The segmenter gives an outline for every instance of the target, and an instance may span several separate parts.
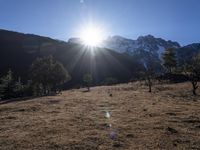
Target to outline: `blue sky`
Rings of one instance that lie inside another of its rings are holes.
[[[141,35],[145,35],[149,34],[169,40],[177,41],[181,44],[184,45],[196,42],[200,42],[200,0],[0,0],[0,28],[27,33],[32,33],[63,40],[68,40],[68,38],[76,36],[76,34],[83,25],[90,21],[102,26],[106,29],[106,33],[108,36],[119,35],[134,39]]]

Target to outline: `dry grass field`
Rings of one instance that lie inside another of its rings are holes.
[[[0,149],[11,150],[22,150],[33,149],[38,150],[53,149],[60,150],[64,149],[69,150],[108,150],[117,149],[121,150],[152,149],[172,150],[173,149],[200,149],[200,96],[193,97],[191,93],[191,88],[189,83],[157,85],[153,87],[153,92],[148,94],[148,88],[139,84],[141,83],[131,83],[112,86],[107,86],[93,87],[90,92],[85,92],[84,89],[76,89],[63,92],[62,95],[44,97],[5,103],[3,101],[0,105]]]

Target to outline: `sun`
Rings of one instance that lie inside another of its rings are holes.
[[[100,46],[102,43],[104,38],[103,34],[103,30],[102,29],[98,27],[93,25],[89,25],[89,26],[83,28],[80,35],[81,41],[82,41],[84,45],[93,47]]]

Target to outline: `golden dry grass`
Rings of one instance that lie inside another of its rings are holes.
[[[139,85],[141,83],[132,83],[130,84],[124,84],[113,86],[104,86],[91,88],[91,92],[83,92],[84,89],[64,91],[62,95],[37,98],[25,101],[14,102],[0,105],[0,149],[10,150],[8,149],[22,150],[33,149],[42,150],[47,149],[86,150],[106,150],[119,149],[124,150],[147,149],[200,149],[200,97],[191,95],[189,83],[180,84],[162,85],[156,85],[153,89],[153,93],[148,93],[147,87]],[[110,118],[105,117],[106,112],[110,113]]]

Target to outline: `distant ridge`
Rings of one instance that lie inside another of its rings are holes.
[[[91,72],[94,77],[96,86],[100,84],[104,81],[106,77],[111,77],[115,78],[120,82],[127,82],[131,79],[136,78],[138,71],[144,70],[144,63],[146,63],[148,57],[153,57],[153,59],[156,63],[158,73],[163,69],[162,62],[162,54],[165,49],[173,47],[176,50],[178,63],[181,64],[185,61],[189,60],[200,52],[200,43],[196,43],[192,44],[182,47],[176,42],[166,41],[160,38],[155,38],[153,35],[141,36],[136,40],[133,40],[118,36],[109,37],[105,42],[105,44],[101,47],[95,48],[96,50],[92,55],[90,50],[84,46],[80,44],[80,39],[74,38],[71,39],[67,42],[57,40],[47,37],[40,36],[32,34],[24,34],[22,33],[4,30],[0,30],[0,76],[6,72],[9,68],[13,70],[15,74],[21,76],[24,80],[28,80],[28,74],[29,68],[31,64],[36,58],[51,55],[59,61],[64,64],[65,67],[73,77],[69,85],[74,86],[82,82],[82,78],[85,73]]]
[[[93,53],[87,48],[82,45],[68,42],[63,42],[46,37],[39,36],[31,34],[26,34],[4,30],[0,30],[0,76],[6,73],[10,67],[14,72],[16,76],[21,76],[24,81],[28,79],[29,68],[32,63],[36,58],[51,55],[56,59],[61,62],[71,75],[73,79],[66,85],[72,87],[76,85],[80,85],[82,82],[83,75],[90,72],[93,76],[95,85],[98,85],[105,81],[106,77],[111,77],[115,78],[120,82],[127,82],[134,77],[137,72],[142,69],[141,64],[134,60],[130,57],[124,54],[121,54],[111,50],[104,48],[95,48],[95,51]]]

